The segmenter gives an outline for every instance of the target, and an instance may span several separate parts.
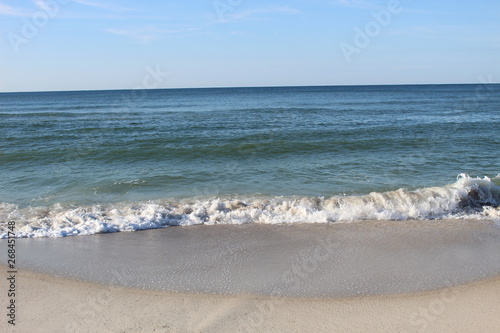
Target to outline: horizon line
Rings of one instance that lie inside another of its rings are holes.
[[[368,86],[402,86],[449,85],[491,85],[500,84],[500,82],[483,82],[485,83],[476,82],[474,83],[403,83],[393,84],[389,83],[385,84],[338,84],[326,85],[322,84],[318,85],[275,85],[253,86],[222,86],[200,87],[180,87],[140,89],[136,88],[123,88],[101,89],[83,89],[61,90],[38,90],[16,91],[0,91],[0,94],[31,93],[39,93],[62,92],[82,92],[117,91],[145,90],[147,91],[166,90],[211,89],[237,89],[272,88],[282,88],[305,87],[352,87],[359,86],[357,87]]]

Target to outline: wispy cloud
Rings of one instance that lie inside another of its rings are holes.
[[[373,4],[368,1],[362,0],[335,0],[335,4],[340,6],[347,7],[362,9],[374,9],[380,7]]]
[[[112,34],[113,34],[130,38],[141,43],[147,43],[151,42],[160,38],[160,35],[156,33],[153,31],[148,31],[148,29],[119,29],[109,28],[111,29],[106,29],[106,31]]]
[[[493,36],[487,32],[498,30],[498,26],[484,25],[470,25],[464,24],[462,25],[424,25],[403,27],[396,29],[388,29],[386,32],[387,35],[400,36],[407,36],[430,39],[452,39],[450,38],[467,39],[480,40],[485,38],[488,39]]]
[[[118,12],[131,11],[135,11],[135,9],[124,7],[117,5],[102,2],[98,2],[83,0],[73,0],[73,2],[83,5],[91,7],[98,8],[110,11]]]
[[[244,10],[246,11],[237,12],[229,15],[224,19],[219,22],[238,21],[254,19],[257,16],[272,14],[299,14],[300,12],[299,10],[286,6],[280,7],[270,7],[254,9]]]
[[[433,37],[433,35],[437,33],[435,27],[431,26],[408,26],[406,27],[400,27],[397,29],[389,29],[384,33],[387,35],[399,36],[403,36],[407,35],[421,37],[425,36],[426,37]]]
[[[434,68],[434,67],[427,65],[398,65],[400,66],[396,66],[392,67],[392,69],[400,71],[403,70],[415,70],[430,69]]]
[[[389,6],[389,1],[376,3],[375,1],[358,0],[310,0],[308,1],[315,1],[315,3],[325,6],[329,6],[342,7],[348,9],[358,10],[363,11],[377,11],[383,9],[387,9]],[[396,3],[395,5],[400,7],[405,13],[420,14],[437,14],[433,11],[410,8],[415,6],[410,6],[411,0],[402,1],[398,4]]]
[[[32,0],[36,7],[47,12],[52,12],[54,8],[53,6],[51,7],[46,1],[42,0]]]
[[[32,12],[20,8],[16,8],[0,3],[0,16],[27,16],[32,14]]]
[[[23,8],[16,8],[0,3],[0,16],[13,16],[28,17],[34,15],[41,10],[47,13],[53,13],[59,9],[58,5],[54,2],[50,2],[43,0],[33,0],[31,1],[37,9],[28,10]]]
[[[107,32],[112,34],[126,37],[131,39],[137,42],[146,44],[165,37],[170,36],[175,36],[192,33],[198,30],[197,28],[193,27],[185,27],[173,29],[163,29],[151,26],[147,27],[127,28],[111,28],[104,30]]]

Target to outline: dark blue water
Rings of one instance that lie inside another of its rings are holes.
[[[402,86],[301,87],[97,91],[72,92],[0,93],[0,202],[4,203],[4,218],[30,219],[20,209],[45,207],[51,212],[59,204],[74,207],[121,203],[133,204],[161,200],[179,201],[222,197],[237,200],[249,197],[308,197],[357,196],[403,189],[412,190],[454,183],[458,174],[495,179],[500,172],[500,85],[410,85]]]

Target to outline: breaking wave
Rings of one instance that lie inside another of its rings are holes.
[[[16,221],[16,237],[61,237],[73,235],[90,235],[98,233],[141,230],[175,226],[261,223],[270,224],[318,223],[344,222],[358,220],[456,219],[464,218],[493,219],[500,219],[500,186],[489,178],[473,178],[461,173],[455,183],[446,186],[425,188],[410,191],[405,189],[380,193],[376,192],[359,196],[305,197],[269,197],[259,196],[212,198],[196,198],[179,200],[167,199],[146,202],[120,203],[82,206],[57,204],[50,206],[21,208],[14,204],[0,203],[0,238],[6,238],[8,231],[8,221]]]

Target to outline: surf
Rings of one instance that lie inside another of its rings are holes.
[[[212,197],[195,197],[183,199],[166,198],[161,200],[88,205],[57,203],[49,206],[23,207],[8,203],[0,203],[0,218],[3,222],[0,228],[0,238],[7,238],[6,222],[16,221],[16,237],[59,237],[162,228],[170,226],[184,226],[230,224],[252,224],[336,223],[369,220],[427,220],[472,218],[477,219],[500,219],[500,189],[498,176],[493,180],[487,177],[475,178],[460,173],[455,183],[444,186],[423,188],[412,190],[401,188],[395,191],[377,192],[355,196],[336,195],[327,197],[240,195]]]

